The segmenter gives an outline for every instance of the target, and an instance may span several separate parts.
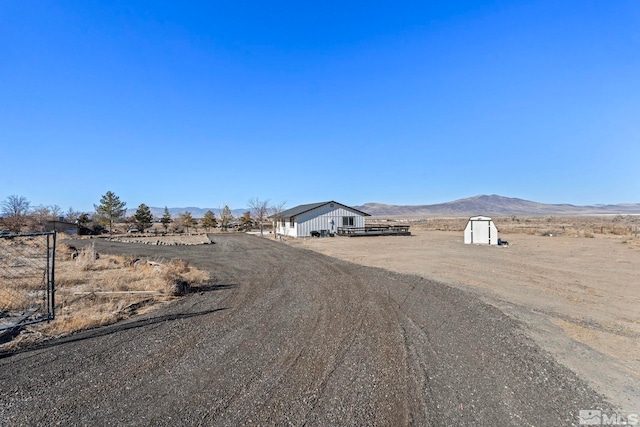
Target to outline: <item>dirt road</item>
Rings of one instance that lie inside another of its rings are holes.
[[[525,334],[518,323],[471,294],[421,278],[353,264],[253,236],[237,235],[214,235],[215,245],[172,247],[96,242],[97,251],[135,254],[165,259],[179,256],[213,273],[214,283],[155,312],[108,327],[83,332],[20,353],[0,355],[0,418],[2,425],[318,425],[402,425],[441,426],[462,425],[565,426],[577,424],[579,409],[609,408],[606,402],[573,374],[534,344]]]

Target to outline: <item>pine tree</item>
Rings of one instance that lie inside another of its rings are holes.
[[[169,212],[168,207],[165,206],[163,217],[160,220],[164,229],[166,234],[169,224],[173,221]]]
[[[204,215],[202,222],[202,226],[206,228],[208,232],[210,228],[215,228],[217,225],[217,221],[215,217],[215,214],[210,210],[208,210]]]
[[[192,227],[196,225],[196,223],[191,214],[189,211],[186,211],[181,215],[180,220],[180,224],[184,227],[185,227],[187,234],[189,234],[189,227]]]
[[[140,204],[134,216],[137,227],[140,232],[144,232],[144,231],[152,226],[153,220],[153,216],[148,206],[144,204]]]
[[[113,223],[117,220],[123,217],[126,211],[126,203],[121,201],[113,192],[109,191],[101,198],[99,206],[94,205],[96,212],[96,219],[102,224],[109,224],[109,233],[112,234],[113,227]]]

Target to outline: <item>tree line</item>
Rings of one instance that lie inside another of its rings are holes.
[[[87,234],[106,232],[113,234],[115,224],[124,222],[129,229],[143,232],[151,228],[154,222],[159,222],[165,232],[171,231],[189,230],[199,225],[207,230],[219,227],[225,231],[234,226],[247,230],[258,226],[262,235],[264,231],[263,226],[269,215],[276,215],[284,209],[285,202],[272,205],[268,201],[253,197],[248,203],[249,210],[239,218],[235,218],[230,207],[226,205],[220,208],[218,218],[212,210],[207,211],[199,222],[187,211],[173,218],[165,205],[163,216],[158,219],[153,216],[150,208],[144,203],[140,204],[132,216],[126,217],[126,202],[122,201],[114,192],[107,191],[94,206],[95,211],[91,213],[76,211],[71,207],[65,213],[58,205],[32,207],[31,202],[23,196],[9,195],[0,205],[0,230],[13,233],[45,231],[50,221],[62,221],[77,224],[80,232]]]

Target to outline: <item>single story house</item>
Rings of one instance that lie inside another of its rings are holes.
[[[498,245],[498,230],[491,218],[484,216],[470,217],[464,231],[464,244],[479,244]]]
[[[366,213],[334,201],[323,202],[301,205],[284,211],[270,217],[274,222],[274,232],[276,235],[292,237],[309,237],[313,235],[332,235],[336,233],[338,228],[357,227],[365,227],[365,217],[370,215]]]

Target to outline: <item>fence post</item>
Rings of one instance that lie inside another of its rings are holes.
[[[55,263],[56,245],[56,241],[57,233],[55,230],[51,236],[52,237],[53,245],[52,252],[47,254],[51,261],[51,268],[47,270],[50,271],[50,277],[49,281],[50,291],[49,293],[50,297],[49,320],[55,319]],[[48,243],[49,245],[49,238]]]

